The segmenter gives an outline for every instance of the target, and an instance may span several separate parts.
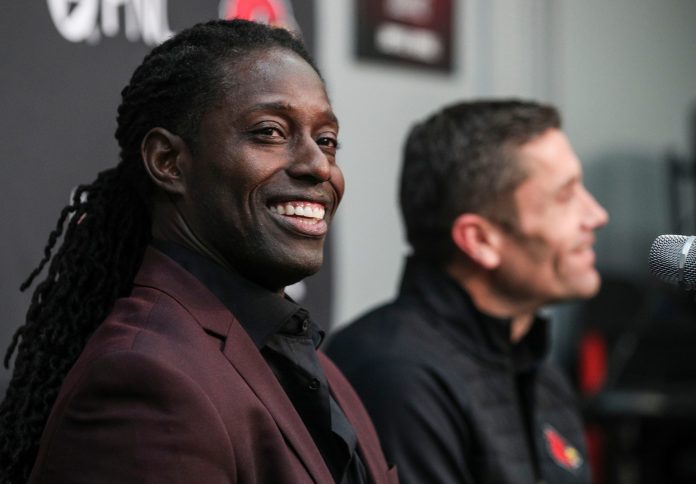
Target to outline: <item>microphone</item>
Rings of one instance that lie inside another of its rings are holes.
[[[662,281],[679,286],[685,290],[696,290],[696,236],[672,235],[660,235],[655,239],[650,250],[649,261],[649,267],[652,274]]]

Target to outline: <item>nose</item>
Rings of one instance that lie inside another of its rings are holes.
[[[607,224],[609,220],[609,215],[607,211],[594,197],[587,189],[583,187],[585,194],[586,202],[585,221],[586,227],[592,230],[597,229]]]
[[[316,183],[328,181],[331,177],[332,172],[331,170],[332,164],[328,157],[314,139],[309,136],[302,138],[295,148],[292,158],[287,170],[291,177],[302,179],[309,179]]]

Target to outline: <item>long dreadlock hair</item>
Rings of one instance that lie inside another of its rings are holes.
[[[149,203],[153,190],[140,153],[140,145],[147,132],[154,127],[162,127],[181,136],[191,147],[203,114],[221,94],[230,71],[224,68],[254,51],[275,48],[288,49],[299,55],[319,72],[300,41],[285,30],[241,20],[224,21],[219,20],[197,25],[180,33],[154,49],[146,56],[122,92],[122,102],[118,109],[116,137],[120,147],[120,162],[113,168],[101,172],[93,183],[79,186],[73,194],[71,203],[62,209],[55,229],[51,232],[41,261],[21,286],[21,290],[28,288],[48,264],[48,275],[35,288],[25,322],[15,333],[3,362],[7,368],[16,349],[15,367],[5,398],[0,405],[0,483],[19,483],[27,480],[36,457],[42,432],[63,380],[83,349],[90,336],[111,310],[116,299],[130,294],[134,277],[150,239],[151,220]],[[54,256],[52,251],[62,236],[62,242]]]

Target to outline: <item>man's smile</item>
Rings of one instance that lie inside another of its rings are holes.
[[[292,200],[288,201],[274,203],[268,206],[271,212],[285,227],[289,225],[292,230],[301,234],[314,237],[325,235],[328,229],[328,225],[324,219],[326,214],[326,209],[325,204],[307,200]]]
[[[287,202],[283,202],[270,206],[270,210],[281,215],[296,216],[320,220],[323,220],[325,213],[325,209],[323,204],[305,201],[291,201]]]

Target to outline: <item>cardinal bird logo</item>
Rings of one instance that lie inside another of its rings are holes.
[[[229,19],[238,18],[265,23],[275,26],[279,26],[295,30],[297,26],[293,13],[291,5],[287,2],[283,0],[221,0],[219,9],[220,17],[224,19]]]
[[[552,426],[546,425],[544,429],[544,436],[546,443],[547,449],[553,460],[560,466],[568,470],[574,471],[582,465],[583,459],[578,450],[567,442]]]

